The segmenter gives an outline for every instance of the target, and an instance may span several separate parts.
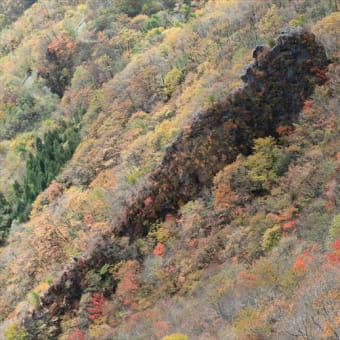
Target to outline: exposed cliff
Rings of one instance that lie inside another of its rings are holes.
[[[128,198],[118,221],[112,230],[94,242],[93,247],[85,254],[67,266],[57,281],[53,283],[41,299],[41,306],[25,318],[24,325],[28,332],[30,339],[44,339],[56,337],[60,332],[59,324],[62,315],[76,309],[86,285],[85,275],[89,270],[102,267],[106,263],[113,264],[123,259],[134,258],[142,260],[140,256],[135,250],[134,241],[145,236],[151,222],[161,219],[169,212],[176,213],[181,203],[197,198],[204,189],[211,187],[213,176],[227,164],[233,162],[239,153],[250,154],[254,138],[276,134],[276,128],[282,124],[291,124],[297,119],[303,103],[312,93],[315,86],[326,81],[325,72],[328,63],[324,49],[315,39],[313,34],[303,31],[294,30],[282,33],[277,40],[277,44],[271,49],[259,47],[254,51],[255,63],[248,67],[243,79],[245,86],[226,99],[213,105],[207,110],[197,113],[191,124],[185,127],[168,148],[160,165],[156,167],[133,197]],[[129,247],[124,244],[127,235],[129,242]],[[112,290],[116,284],[112,281]]]

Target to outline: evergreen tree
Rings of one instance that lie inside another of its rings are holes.
[[[26,163],[26,173],[22,185],[17,181],[14,182],[12,187],[14,199],[9,206],[9,211],[12,219],[17,219],[22,222],[27,220],[28,218],[32,203],[39,193],[46,189],[51,182],[59,172],[64,163],[70,159],[80,141],[79,126],[81,116],[72,124],[67,125],[64,121],[58,129],[46,132],[42,140],[39,136],[35,140],[35,155],[29,153]],[[0,202],[0,214],[1,212],[1,206],[6,204]],[[1,219],[0,221],[0,230],[1,228]]]
[[[11,224],[11,208],[9,203],[6,199],[2,192],[0,192],[0,244],[3,242],[4,238],[7,234]]]

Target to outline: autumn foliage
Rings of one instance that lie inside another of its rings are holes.
[[[105,299],[102,293],[93,293],[91,296],[88,307],[87,308],[88,314],[88,318],[93,321],[94,320],[98,319],[102,314],[105,302]]]
[[[165,252],[165,246],[161,243],[157,243],[153,251],[153,254],[157,256],[163,256]]]
[[[0,320],[5,320],[0,329],[9,338],[86,340],[91,339],[269,339],[275,338],[332,339],[340,334],[339,264],[340,260],[339,187],[340,179],[339,46],[338,42],[339,12],[337,1],[296,0],[286,1],[261,0],[195,1],[155,0],[14,1],[2,0],[0,7]]]
[[[84,335],[81,331],[82,330],[76,329],[75,329],[68,335],[67,340],[85,340],[85,336]]]
[[[332,252],[330,252],[326,253],[326,257],[328,261],[332,264],[336,264],[336,265],[340,263],[340,238],[333,243],[332,248]]]
[[[134,305],[134,296],[139,287],[139,265],[137,261],[129,260],[121,266],[118,272],[118,277],[120,281],[117,286],[116,291],[116,295],[124,306]]]

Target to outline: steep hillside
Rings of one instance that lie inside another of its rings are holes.
[[[33,318],[46,326],[52,319],[56,334],[50,333],[50,329],[41,334],[39,325],[28,323],[34,339],[42,339],[60,334],[54,324],[58,321],[54,316],[64,313],[80,299],[89,282],[85,278],[89,272],[95,270],[100,271],[103,266],[114,266],[123,260],[142,260],[141,254],[133,255],[136,246],[135,242],[149,233],[151,224],[162,220],[171,212],[177,215],[180,201],[184,203],[197,198],[204,189],[211,187],[214,175],[228,163],[233,161],[239,153],[249,154],[254,138],[276,134],[276,129],[283,123],[290,124],[296,119],[297,113],[301,110],[303,101],[311,94],[315,84],[322,83],[326,80],[325,69],[327,59],[323,48],[315,43],[315,38],[311,33],[291,31],[279,36],[276,44],[271,51],[264,51],[261,56],[256,54],[265,47],[258,47],[255,52],[256,60],[254,66],[249,67],[244,78],[247,82],[246,86],[224,102],[214,104],[213,108],[199,113],[185,131],[177,137],[175,142],[167,147],[165,156],[160,166],[156,168],[128,204],[119,222],[114,225],[112,230],[93,246],[93,250],[86,255],[75,259],[76,263],[67,268],[58,281],[51,286],[41,299],[42,308],[53,306],[43,318],[38,310]],[[119,239],[125,235],[129,235],[130,246],[119,247]],[[118,238],[112,238],[111,233],[116,233]],[[291,83],[290,94],[286,84]],[[108,283],[114,288],[114,283]]]
[[[336,339],[340,333],[339,203],[340,199],[339,81],[340,77],[338,31],[340,18],[337,1],[318,2],[313,0],[279,1],[140,1],[89,1],[40,1],[22,4],[26,12],[13,14],[13,24],[1,32],[0,143],[0,227],[2,239],[0,258],[0,296],[1,334],[6,339],[158,339],[169,335],[169,339]]]

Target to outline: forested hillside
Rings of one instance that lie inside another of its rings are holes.
[[[195,1],[157,0],[34,0],[1,1],[0,11],[0,339],[54,339],[67,340],[100,339],[162,339],[166,340],[209,339],[338,339],[340,335],[340,71],[339,59],[340,7],[338,0],[199,0]]]

